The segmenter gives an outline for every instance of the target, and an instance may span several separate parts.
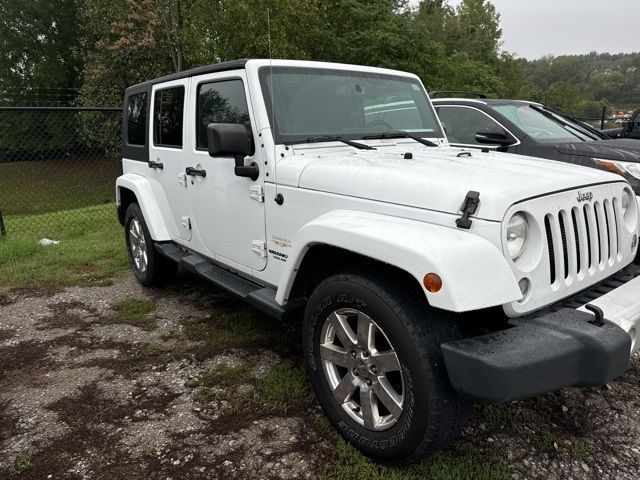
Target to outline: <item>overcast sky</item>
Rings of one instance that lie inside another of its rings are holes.
[[[491,0],[500,14],[503,32],[503,49],[528,59],[535,59],[547,54],[559,55],[588,53],[592,51],[616,53],[626,53],[640,51],[640,0]],[[451,5],[456,5],[460,0],[450,0]]]

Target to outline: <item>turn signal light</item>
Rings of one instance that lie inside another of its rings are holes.
[[[424,286],[427,291],[431,293],[436,293],[441,290],[442,286],[442,280],[439,275],[433,273],[429,273],[424,276],[423,281]]]

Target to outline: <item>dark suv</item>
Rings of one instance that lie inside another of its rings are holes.
[[[443,98],[432,100],[450,142],[454,146],[491,149],[561,161],[615,172],[627,178],[636,193],[640,196],[640,143],[634,140],[622,139],[613,139],[601,132],[571,117],[565,116],[538,103],[518,100]]]

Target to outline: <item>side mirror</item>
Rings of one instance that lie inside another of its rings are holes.
[[[259,176],[259,167],[254,161],[248,166],[244,166],[244,158],[252,154],[254,149],[253,142],[253,138],[249,129],[245,126],[241,124],[218,124],[212,123],[207,126],[208,152],[211,157],[231,157],[235,158],[235,167],[234,171],[236,176],[251,178],[254,182]]]
[[[207,128],[208,152],[211,157],[235,157],[241,155],[244,157],[252,153],[253,141],[250,131],[247,127],[241,124],[222,124],[210,123]]]
[[[500,132],[483,130],[477,132],[475,139],[479,144],[484,144],[497,145],[505,147],[513,145],[517,141],[511,136],[504,132]]]

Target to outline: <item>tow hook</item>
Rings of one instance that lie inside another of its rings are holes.
[[[604,314],[601,308],[587,303],[584,307],[595,315],[594,319],[587,322],[598,327],[602,327],[605,324],[604,319]]]

